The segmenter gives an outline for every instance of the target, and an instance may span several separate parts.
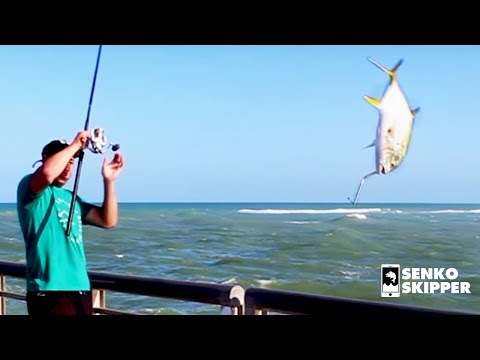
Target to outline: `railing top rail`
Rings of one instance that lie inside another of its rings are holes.
[[[206,282],[175,280],[161,278],[118,274],[105,272],[93,271],[88,271],[93,288],[134,294],[148,296],[162,297],[195,302],[224,305],[239,306],[243,305],[243,296],[236,297],[244,294],[243,288],[237,285],[226,285]],[[3,275],[22,278],[26,278],[26,265],[24,264],[7,261],[0,261],[0,275]]]
[[[26,276],[26,265],[21,263],[8,261],[0,261],[0,275],[12,276],[13,277],[25,278]]]
[[[277,290],[251,287],[246,289],[245,294],[245,306],[247,310],[250,307],[263,310],[293,314],[307,314],[314,315],[318,314],[337,313],[356,315],[383,315],[388,313],[397,315],[418,316],[451,315],[480,315],[479,313],[460,311],[435,309],[403,304],[382,302],[378,301],[328,296],[281,290]]]

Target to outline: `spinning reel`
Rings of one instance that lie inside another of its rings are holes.
[[[120,148],[120,144],[113,144],[109,143],[107,138],[104,132],[103,128],[98,128],[90,130],[89,143],[88,149],[94,153],[103,153],[107,151],[111,147],[114,152]]]

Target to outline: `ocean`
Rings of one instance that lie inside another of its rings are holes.
[[[116,228],[108,230],[87,226],[83,231],[89,270],[190,281],[205,281],[226,284],[239,284],[245,288],[258,287],[431,307],[431,308],[480,312],[480,204],[388,204],[294,203],[121,203],[119,224]],[[381,298],[381,264],[399,264],[401,268],[455,268],[459,275],[455,281],[470,283],[470,293],[403,293],[397,298]],[[220,314],[219,307],[211,305],[111,292],[107,292],[107,307],[144,314],[182,314],[187,315]],[[15,204],[0,204],[0,260],[25,262],[24,245],[18,223]],[[7,303],[8,314],[26,314],[26,303],[8,298]],[[7,278],[8,291],[25,292],[24,279]]]

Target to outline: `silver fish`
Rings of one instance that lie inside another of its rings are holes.
[[[366,179],[371,176],[377,174],[387,174],[398,168],[406,156],[411,139],[414,121],[416,115],[420,108],[411,110],[406,98],[399,85],[396,77],[396,73],[403,60],[399,61],[391,71],[370,57],[366,58],[382,70],[390,77],[390,81],[381,99],[376,99],[364,95],[364,99],[379,110],[379,118],[375,140],[369,145],[366,148],[375,146],[375,171],[364,176],[361,180],[355,196],[354,201],[348,198],[352,204],[356,204],[360,193]]]

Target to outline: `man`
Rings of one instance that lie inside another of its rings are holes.
[[[104,184],[104,200],[101,207],[85,202],[77,195],[72,221],[70,234],[67,238],[66,231],[73,192],[63,188],[70,178],[73,172],[74,159],[87,147],[89,139],[89,131],[80,131],[70,145],[57,140],[51,142],[44,147],[42,153],[42,165],[32,174],[26,175],[19,183],[17,193],[17,212],[26,247],[27,306],[29,315],[89,315],[93,313],[90,281],[88,277],[82,232],[82,223],[108,229],[116,226],[118,219],[118,205],[115,192],[115,181],[124,166],[123,156],[117,152],[111,162],[104,158],[102,169]]]

